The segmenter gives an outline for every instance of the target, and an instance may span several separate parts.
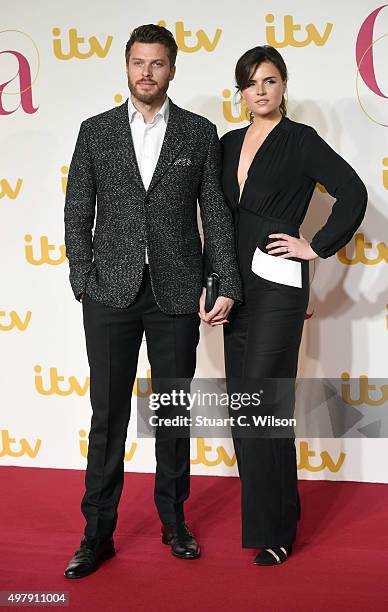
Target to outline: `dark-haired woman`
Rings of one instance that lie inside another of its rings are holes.
[[[363,219],[367,201],[366,188],[354,169],[323,140],[312,127],[287,118],[284,96],[287,84],[287,69],[279,52],[271,46],[261,46],[247,51],[238,61],[235,71],[237,86],[250,113],[250,126],[228,132],[221,139],[223,155],[223,191],[230,207],[235,212],[237,249],[245,299],[242,305],[235,305],[231,312],[229,324],[224,326],[226,379],[296,378],[298,354],[309,295],[309,261],[318,257],[326,258],[334,254],[350,240]],[[250,438],[234,437],[234,441],[242,487],[242,547],[261,549],[254,561],[257,565],[274,565],[284,562],[291,552],[300,510],[297,486],[296,454],[294,437]],[[336,199],[326,224],[315,234],[310,244],[299,232],[317,181]],[[212,324],[221,324],[222,320],[213,319]]]

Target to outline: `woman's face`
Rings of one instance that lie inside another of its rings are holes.
[[[283,95],[286,89],[286,82],[283,81],[279,71],[273,63],[265,61],[258,66],[251,75],[250,79],[246,88],[241,93],[250,112],[259,117],[275,117],[280,115],[279,107],[281,103]]]

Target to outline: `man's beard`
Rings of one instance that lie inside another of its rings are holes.
[[[146,92],[139,89],[138,85],[132,83],[128,78],[128,86],[130,91],[134,98],[146,104],[151,104],[157,99],[162,98],[165,94],[168,88],[168,82],[166,87],[160,87],[156,85],[152,92]]]

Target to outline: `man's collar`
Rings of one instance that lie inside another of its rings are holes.
[[[154,122],[157,116],[161,116],[167,124],[169,116],[169,111],[170,105],[168,95],[163,104],[159,110],[153,118],[152,123]],[[141,113],[137,110],[133,103],[131,99],[131,94],[128,99],[128,110],[129,120],[131,124],[137,112],[142,118]]]

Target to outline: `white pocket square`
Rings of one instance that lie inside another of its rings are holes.
[[[293,260],[278,257],[265,253],[258,248],[256,248],[252,261],[251,270],[258,276],[271,281],[295,287],[302,288],[301,263]]]
[[[173,165],[177,165],[188,166],[192,165],[192,161],[190,159],[186,158],[182,158],[175,160],[175,161]]]

